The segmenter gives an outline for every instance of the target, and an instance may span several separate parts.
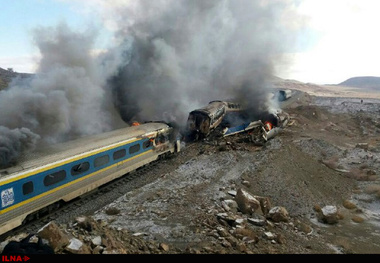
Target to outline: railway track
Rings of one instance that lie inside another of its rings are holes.
[[[137,189],[142,186],[149,183],[159,177],[159,173],[151,173],[153,174],[157,174],[157,176],[146,176],[148,172],[152,172],[155,169],[160,169],[160,160],[158,160],[149,164],[110,182],[89,193],[88,193],[69,202],[54,203],[45,209],[30,215],[21,226],[10,231],[0,236],[0,243],[10,237],[15,236],[21,233],[37,233],[43,226],[52,221],[65,224],[70,222],[78,216],[83,215],[90,215],[101,208],[130,191]]]

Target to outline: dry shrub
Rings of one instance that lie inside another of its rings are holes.
[[[255,242],[256,244],[259,240],[259,239],[256,233],[252,230],[248,228],[237,228],[235,231],[235,236],[238,238],[243,238],[245,237]]]
[[[352,178],[358,181],[368,181],[369,176],[361,170],[357,168],[352,168],[347,174],[348,177],[351,178]]]
[[[332,158],[326,160],[322,160],[322,163],[328,167],[328,168],[333,169],[337,169],[339,165],[339,158],[338,156],[335,156],[331,157]]]
[[[342,248],[346,253],[351,253],[352,248],[352,244],[350,243],[349,239],[345,238],[338,238],[334,243],[338,246]]]
[[[378,177],[377,175],[368,175],[368,181],[375,181],[379,178]]]
[[[365,219],[359,216],[355,215],[350,219],[354,222],[357,223],[362,223],[364,220]]]
[[[367,174],[370,175],[376,175],[376,171],[375,171],[371,169],[367,169]]]
[[[322,211],[322,207],[319,205],[318,204],[314,205],[314,208],[313,208],[315,212],[321,212]]]
[[[350,209],[355,209],[356,207],[356,205],[348,200],[346,200],[343,202],[343,206],[347,209],[352,210]]]
[[[338,210],[337,215],[338,220],[343,220],[344,219],[344,215],[342,211]]]
[[[120,213],[120,210],[118,208],[114,207],[111,207],[109,208],[104,212],[108,215],[116,215]]]
[[[369,194],[375,194],[379,199],[380,197],[380,185],[374,184],[373,185],[369,185],[365,190],[366,193]]]
[[[298,222],[300,221],[296,222],[296,227],[300,230],[306,234],[310,234],[313,230],[311,226],[302,222]]]

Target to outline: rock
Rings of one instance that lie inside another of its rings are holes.
[[[223,201],[221,202],[223,209],[227,212],[228,212],[232,209]]]
[[[0,243],[0,252],[1,254],[4,248],[10,241],[11,240],[7,240]]]
[[[271,203],[269,198],[267,197],[253,196],[258,200],[259,200],[262,213],[266,216],[269,212],[272,207],[271,208]]]
[[[275,239],[275,235],[271,232],[264,232],[264,234],[263,234],[266,239],[270,240],[274,240]]]
[[[217,229],[218,235],[222,237],[226,237],[230,236],[229,231],[222,227],[218,227]]]
[[[102,242],[101,236],[97,236],[93,238],[92,237],[91,242],[94,247],[99,246],[103,243]]]
[[[141,232],[135,232],[137,233],[133,233],[132,236],[136,237],[143,236],[146,234]]]
[[[289,215],[287,211],[284,207],[276,206],[271,209],[268,214],[268,218],[275,222],[288,222],[289,218]]]
[[[222,246],[226,247],[227,248],[231,247],[232,246],[230,242],[224,239],[222,242]]]
[[[169,245],[168,245],[164,243],[160,243],[159,248],[164,251],[167,252],[169,251]]]
[[[81,216],[82,217],[77,217],[75,220],[75,222],[78,226],[79,227],[89,232],[93,231],[92,230],[92,226],[90,221],[87,217]]]
[[[331,224],[335,224],[338,222],[339,218],[338,210],[336,206],[326,206],[322,208],[320,213],[318,213],[319,220],[324,223]]]
[[[237,203],[233,200],[229,199],[225,200],[222,201],[222,206],[228,213],[228,211],[235,212],[236,212],[238,207]]]
[[[240,188],[239,188],[235,197],[235,200],[237,204],[240,211],[245,214],[253,214],[256,210],[260,208],[260,202],[250,194],[244,190]]]
[[[228,195],[229,194],[232,196],[236,196],[237,192],[238,191],[233,190],[229,190],[231,191],[228,191]]]
[[[66,246],[65,250],[73,254],[90,254],[90,250],[83,242],[76,238],[71,238],[70,241],[69,245]]]
[[[255,215],[255,217],[251,217],[247,219],[248,222],[256,226],[265,226],[267,221],[266,222],[266,218],[260,215]]]
[[[217,218],[220,222],[221,220],[227,223],[227,225],[232,226],[233,226],[234,223],[237,217],[234,215],[230,213],[229,214],[227,213],[219,213],[218,215],[217,213]]]
[[[67,235],[62,231],[61,231],[56,223],[52,221],[53,222],[50,222],[42,228],[37,232],[40,237],[48,241],[50,245],[53,249],[56,252],[63,248],[70,243],[70,239],[68,235]]]
[[[228,199],[223,201],[230,209],[231,207],[231,210],[236,212],[238,208],[238,206],[236,202],[237,201],[235,201],[231,199]]]
[[[238,218],[235,220],[235,224],[233,225],[238,226],[243,225],[244,221],[244,219],[242,218]]]
[[[247,186],[245,187],[250,187],[251,185],[252,184],[248,181],[244,180],[243,182],[242,180],[242,185]]]

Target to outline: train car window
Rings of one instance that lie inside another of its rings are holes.
[[[33,182],[29,181],[29,182],[23,184],[22,188],[23,190],[23,195],[26,195],[32,193],[34,191],[34,187]]]
[[[108,163],[109,161],[109,157],[108,155],[104,155],[104,156],[99,157],[95,159],[94,164],[95,167],[99,167],[104,165]]]
[[[122,150],[119,150],[113,153],[113,159],[115,160],[120,159],[126,156],[126,150],[124,149],[120,149]]]
[[[156,145],[158,145],[166,142],[167,138],[166,139],[165,135],[161,134],[157,137],[156,136],[156,141],[155,139]]]
[[[45,176],[44,180],[44,184],[45,186],[49,186],[57,183],[63,181],[66,177],[66,171],[63,170],[46,176]]]
[[[138,144],[131,146],[129,149],[129,154],[133,154],[138,152],[139,150],[140,152],[140,144]]]
[[[146,149],[150,147],[151,145],[152,147],[152,143],[151,140],[148,140],[144,142],[143,145],[143,149]]]
[[[85,163],[81,163],[76,165],[72,167],[71,171],[71,175],[73,176],[81,174],[89,170],[90,165],[89,162],[83,162]]]

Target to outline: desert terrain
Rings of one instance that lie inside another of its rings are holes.
[[[290,115],[290,121],[277,136],[260,146],[249,142],[245,133],[218,140],[206,140],[194,143],[183,143],[179,154],[161,162],[144,174],[144,185],[129,191],[120,193],[120,197],[90,214],[80,215],[68,221],[52,221],[38,232],[54,249],[57,254],[375,254],[380,253],[380,121],[378,115],[380,108],[379,94],[342,87],[325,87],[288,81],[277,87],[292,89],[294,95],[280,106]],[[258,207],[253,207],[243,200],[247,195],[259,201]],[[324,211],[335,209],[332,221],[323,217]],[[27,233],[7,239],[19,239]]]

